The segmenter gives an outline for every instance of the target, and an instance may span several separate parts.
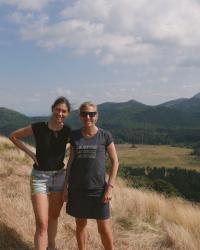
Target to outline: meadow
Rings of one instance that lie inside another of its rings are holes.
[[[191,153],[194,151],[190,148],[180,147],[176,147],[168,145],[135,145],[133,146],[129,144],[117,144],[117,149],[121,165],[123,166],[140,167],[161,167],[170,168],[179,167],[187,169],[193,169],[199,171],[200,169],[200,159]]]
[[[198,204],[191,203],[179,198],[167,198],[157,193],[129,188],[119,177],[114,189],[113,199],[111,204],[113,229],[115,244],[115,250],[200,250],[200,208]],[[0,250],[33,250],[34,220],[31,204],[29,186],[29,178],[32,162],[24,153],[16,149],[7,138],[0,137],[0,197],[1,201],[0,206]],[[59,221],[59,228],[58,232],[57,243],[59,250],[73,250],[77,249],[76,244],[74,219],[65,214],[65,207],[63,207]],[[88,226],[89,234],[89,246],[87,250],[102,249],[97,231],[96,226],[94,221],[90,221]],[[125,152],[119,152],[120,157]]]

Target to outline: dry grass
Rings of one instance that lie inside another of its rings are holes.
[[[164,167],[171,168],[176,167],[180,167],[188,169],[195,169],[199,171],[200,169],[199,159],[192,155],[192,149],[180,147],[174,147],[166,145],[136,145],[135,148],[128,144],[122,145],[117,145],[117,149],[119,156],[123,165],[127,165],[135,167]]]
[[[112,216],[115,245],[115,250],[196,250],[200,249],[200,209],[198,206],[180,199],[167,199],[162,196],[155,193],[132,189],[127,188],[122,180],[118,180],[114,190],[114,196],[112,202]],[[4,138],[0,138],[0,143],[4,142],[8,145],[1,150],[0,161],[0,196],[1,200],[0,207],[0,250],[33,250],[34,221],[29,192],[29,176],[31,169],[31,159],[28,163],[24,164],[24,154],[11,147],[10,142]],[[59,230],[57,240],[59,250],[73,249],[77,249],[75,237],[75,230],[74,219],[65,214],[65,208],[63,208],[59,221]],[[96,227],[95,221],[90,221],[88,227],[90,237],[89,238],[90,250],[94,249],[98,250],[102,249]]]

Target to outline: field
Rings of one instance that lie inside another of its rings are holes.
[[[125,166],[140,167],[164,167],[168,168],[179,167],[189,169],[194,169],[200,171],[200,160],[196,156],[192,155],[192,149],[181,147],[174,147],[166,145],[136,145],[133,147],[128,144],[117,144],[117,150],[119,157],[121,165]]]
[[[111,205],[113,230],[115,246],[115,250],[200,250],[200,207],[197,205],[178,198],[173,198],[167,199],[163,196],[153,192],[144,191],[128,188],[122,180],[118,179],[114,189],[113,197]],[[34,220],[30,198],[29,183],[29,178],[32,162],[24,153],[16,149],[6,138],[0,137],[0,240],[0,250],[33,250]],[[59,221],[59,227],[57,239],[57,243],[59,250],[77,250],[75,235],[75,228],[74,219],[65,214],[65,208],[63,207]],[[101,244],[97,230],[95,221],[90,221],[88,226],[89,234],[89,245],[88,250],[102,250]],[[122,150],[119,154],[125,154],[126,152]]]

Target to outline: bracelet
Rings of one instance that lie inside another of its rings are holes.
[[[109,187],[114,188],[114,186],[112,184],[108,183],[107,186],[111,186]]]

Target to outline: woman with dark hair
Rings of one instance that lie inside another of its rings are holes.
[[[83,124],[83,128],[72,131],[70,138],[70,157],[68,163],[66,177],[65,194],[67,198],[67,213],[74,217],[76,222],[76,236],[79,250],[86,250],[87,238],[88,238],[86,229],[87,219],[96,219],[98,228],[104,248],[107,250],[113,250],[113,243],[111,227],[109,218],[110,214],[109,203],[112,197],[112,191],[117,173],[118,167],[118,159],[115,147],[111,133],[96,126],[96,124],[98,117],[97,107],[94,103],[86,102],[80,106],[80,118]],[[107,183],[105,179],[105,167],[106,151],[111,162],[111,171]]]
[[[29,126],[14,131],[9,137],[12,142],[19,148],[25,152],[28,156],[32,158],[34,162],[30,180],[31,192],[31,197],[36,224],[36,230],[34,240],[35,246],[35,250],[56,250],[55,245],[55,239],[57,231],[58,218],[63,204],[63,192],[65,177],[64,162],[67,141],[69,140],[70,130],[69,126],[65,125],[64,122],[65,118],[69,115],[70,109],[70,102],[64,97],[59,97],[52,106],[52,114],[50,120],[47,122],[42,122],[34,123]],[[29,149],[20,139],[34,135],[36,146],[36,154]],[[48,243],[46,242],[48,237]]]

